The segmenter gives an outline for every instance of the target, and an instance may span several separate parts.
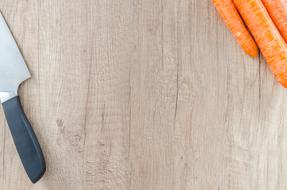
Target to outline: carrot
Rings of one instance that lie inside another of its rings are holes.
[[[236,39],[238,43],[244,51],[248,54],[253,57],[257,57],[258,55],[258,49],[256,44],[252,37],[245,26],[232,1],[233,0],[213,0],[213,3],[217,10],[217,11],[220,15],[228,28]]]
[[[269,65],[276,78],[283,86],[287,88],[287,45],[274,24],[271,19],[268,13],[261,0],[234,0],[234,2],[243,19],[248,27],[267,62]]]
[[[285,0],[262,0],[263,3],[272,19],[282,36],[285,40],[287,43],[287,1]]]

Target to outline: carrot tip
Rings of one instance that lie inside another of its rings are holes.
[[[253,58],[257,58],[259,54],[259,53],[258,49],[257,51],[251,52],[247,52],[247,54]]]

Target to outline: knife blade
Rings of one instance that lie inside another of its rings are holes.
[[[25,63],[24,59],[10,30],[1,12],[0,13],[0,98],[6,118],[13,140],[22,163],[27,174],[31,181],[35,183],[42,177],[46,170],[46,166],[43,154],[36,136],[23,110],[20,99],[18,95],[18,89],[22,82],[32,77]]]

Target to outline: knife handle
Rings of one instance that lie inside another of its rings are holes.
[[[27,174],[32,182],[35,183],[42,177],[46,170],[46,167],[44,157],[36,136],[24,112],[20,101],[19,96],[17,96],[3,103],[3,107],[6,118],[8,124],[17,150]]]

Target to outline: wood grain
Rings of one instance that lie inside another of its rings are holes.
[[[47,162],[47,173],[35,186],[30,183],[21,165],[4,118],[2,109],[0,116],[0,189],[7,190],[68,190],[200,190],[204,189],[225,190],[285,190],[287,186],[287,145],[286,114],[287,92],[275,82],[263,59],[252,59],[245,55],[222,23],[209,0],[127,0],[123,1],[107,0],[84,0],[80,1],[54,0],[47,1],[41,0],[0,0],[0,9],[9,24],[32,73],[33,77],[22,85],[20,92],[25,109],[42,146]]]

